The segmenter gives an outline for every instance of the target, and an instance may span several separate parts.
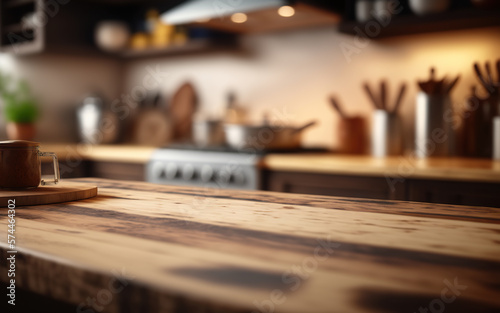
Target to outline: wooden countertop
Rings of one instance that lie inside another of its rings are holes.
[[[66,160],[73,161],[86,160],[103,161],[118,162],[137,163],[144,164],[148,162],[152,153],[158,147],[154,147],[131,145],[100,145],[80,144],[76,144],[41,144],[40,150],[48,152],[54,152],[60,160]]]
[[[498,312],[500,308],[500,211],[490,208],[470,207],[245,191],[230,191],[163,186],[136,182],[124,182],[96,179],[73,180],[99,185],[99,196],[93,199],[59,204],[16,208],[16,288],[23,288],[80,306],[80,313],[87,309],[86,299],[99,299],[98,306],[105,312],[275,312],[414,312],[432,305],[434,310],[443,305],[447,312]],[[0,258],[7,259],[7,210],[0,210]],[[7,281],[6,264],[1,261],[0,280]]]
[[[333,154],[270,154],[265,157],[262,164],[264,168],[279,171],[291,171],[317,173],[373,176],[430,179],[457,180],[495,182],[500,182],[500,161],[496,161],[485,159],[453,158],[440,158],[418,159],[402,156],[398,157],[376,158],[368,156],[344,156]]]
[[[368,156],[348,156],[329,153],[323,153],[307,154],[270,154],[265,156],[260,164],[266,169],[280,171],[290,171],[316,173],[392,177],[431,179],[456,180],[492,182],[500,182],[500,162],[486,159],[454,158],[432,158],[420,160],[404,156],[383,158],[375,158]],[[61,160],[85,160],[119,162],[144,164],[148,162],[152,153],[158,147],[153,147],[126,145],[98,145],[76,144],[41,144],[41,150],[49,152],[55,152]]]

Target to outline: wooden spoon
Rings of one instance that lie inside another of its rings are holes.
[[[406,83],[402,83],[400,90],[395,103],[393,107],[392,113],[396,114],[400,106],[406,90]]]
[[[493,78],[491,69],[490,64],[491,63],[487,62],[485,64],[486,73],[487,77],[486,77],[490,85],[493,86],[494,84],[494,80]]]
[[[364,83],[363,85],[364,89],[368,95],[373,104],[375,109],[381,109],[381,108],[377,100],[372,91],[367,83]]]
[[[449,94],[454,87],[460,79],[460,75],[458,75],[451,83],[447,85],[445,92],[447,94]]]
[[[474,68],[476,75],[479,79],[485,89],[490,93],[492,92],[492,87],[486,80],[482,74],[480,69],[478,63],[474,63]]]
[[[380,84],[381,91],[380,96],[381,103],[380,101],[382,111],[383,110],[386,110],[387,106],[387,84],[385,80],[382,80]]]
[[[347,115],[346,115],[335,97],[331,96],[330,98],[330,102],[333,108],[338,112],[341,117],[341,118],[346,119],[347,117]]]

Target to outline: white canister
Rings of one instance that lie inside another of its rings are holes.
[[[355,10],[356,20],[359,22],[365,22],[369,21],[372,17],[372,13],[374,9],[374,1],[372,0],[357,0],[356,3]]]
[[[496,116],[493,120],[493,159],[496,160],[500,160],[500,116]]]

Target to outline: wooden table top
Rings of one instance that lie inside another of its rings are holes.
[[[500,312],[500,213],[499,209],[430,204],[246,191],[229,191],[153,185],[146,183],[91,179],[80,179],[74,181],[99,185],[99,195],[93,199],[57,204],[16,208],[17,287],[75,304],[84,312],[88,297],[100,299],[102,312],[396,312],[419,312],[419,308],[430,308],[437,313],[442,305],[446,312]],[[7,256],[7,211],[3,208],[0,212],[0,256],[4,261]],[[0,280],[7,281],[6,265],[1,261]],[[113,301],[105,301],[110,294]]]

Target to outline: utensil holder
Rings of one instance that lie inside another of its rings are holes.
[[[344,154],[365,154],[366,150],[366,125],[364,117],[349,117],[347,118],[342,118],[339,122],[337,131],[338,139],[338,152]]]
[[[500,116],[496,116],[493,120],[493,159],[496,160],[500,161]]]
[[[384,110],[376,110],[373,115],[371,138],[371,154],[375,157],[383,157],[402,154],[403,150],[403,146],[402,125],[400,117],[396,113],[392,113]]]
[[[422,158],[433,156],[450,156],[454,154],[455,144],[455,137],[453,127],[453,108],[449,95],[430,95],[420,91],[417,95],[416,107],[415,140],[415,153],[417,157]]]

